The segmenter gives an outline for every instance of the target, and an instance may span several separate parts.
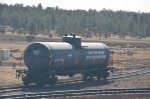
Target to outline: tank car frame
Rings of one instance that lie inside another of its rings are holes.
[[[81,39],[79,36],[73,35],[66,35],[62,37],[63,42],[50,42],[52,43],[46,42],[38,42],[30,44],[26,49],[24,53],[24,61],[28,69],[26,70],[22,69],[16,70],[17,77],[21,77],[24,85],[27,86],[31,83],[35,83],[39,86],[48,85],[48,84],[53,85],[58,81],[58,76],[67,76],[72,77],[77,74],[83,75],[82,76],[84,81],[90,78],[95,77],[99,80],[100,79],[106,79],[109,75],[109,70],[113,69],[108,67],[110,59],[110,56],[109,49],[105,44],[101,43],[81,43]]]

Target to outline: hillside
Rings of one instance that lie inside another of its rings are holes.
[[[20,34],[28,33],[37,35],[38,34],[50,35],[52,31],[54,31],[59,35],[64,35],[65,33],[69,33],[79,34],[86,37],[90,37],[94,35],[98,37],[105,36],[105,38],[109,37],[111,34],[120,36],[120,38],[123,38],[128,35],[131,36],[142,38],[149,36],[150,36],[150,13],[144,13],[138,12],[140,13],[131,12],[119,11],[115,11],[104,9],[102,11],[98,11],[90,9],[89,11],[79,10],[69,10],[59,9],[58,7],[54,8],[50,8],[50,7],[43,9],[42,5],[39,4],[37,7],[33,6],[23,6],[23,4],[8,5],[4,4],[0,4],[0,28],[5,28],[3,27],[9,26],[13,28],[12,32],[17,32]],[[1,30],[1,32],[5,32],[5,30]]]

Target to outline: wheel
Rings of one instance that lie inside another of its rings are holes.
[[[107,77],[109,77],[109,73],[108,72],[104,72],[106,73],[103,73],[103,77],[101,77],[105,80],[107,80]]]
[[[86,81],[88,77],[88,76],[84,74],[83,76],[83,80]]]
[[[41,87],[45,85],[43,81],[44,80],[39,79],[35,82],[37,86]]]
[[[90,80],[93,80],[93,75],[91,75],[90,78]]]
[[[74,76],[74,74],[70,74],[67,76],[72,77]]]
[[[100,78],[100,75],[97,75],[97,80],[100,80],[101,76]]]
[[[29,80],[27,76],[26,76],[22,78],[23,84],[26,86],[30,85],[29,84]]]
[[[58,80],[58,77],[53,76],[52,75],[50,79],[51,81],[51,85],[55,85]]]
[[[103,80],[107,80],[107,77],[105,76],[104,75]]]

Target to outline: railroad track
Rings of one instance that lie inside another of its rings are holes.
[[[10,87],[4,87],[0,88],[0,94],[3,93],[9,92],[18,91],[22,89],[23,89],[24,86],[14,86]]]
[[[115,89],[99,90],[74,90],[60,91],[44,92],[32,93],[24,94],[14,95],[10,95],[0,96],[1,99],[11,98],[16,99],[25,99],[29,98],[27,99],[34,98],[48,98],[57,97],[76,96],[90,95],[103,94],[107,95],[107,94],[111,95],[109,94],[126,94],[124,93],[129,94],[135,94],[139,93],[137,94],[141,93],[148,94],[150,93],[150,88],[140,88],[138,89]]]
[[[116,74],[112,74],[112,76],[107,79],[109,81],[114,80],[118,80],[130,77],[141,75],[146,74],[150,74],[150,69],[148,68],[144,69],[138,70],[131,72]],[[30,89],[24,86],[15,86],[13,87],[6,87],[0,88],[0,94],[4,95],[2,94],[7,93],[8,93],[20,91],[26,89]],[[83,82],[85,81],[80,80],[82,79],[77,77],[75,80],[67,80],[69,81],[64,80],[59,82],[55,85],[57,87],[62,86],[69,83],[71,84],[72,83]],[[35,85],[31,85],[33,86],[29,86],[32,87],[34,90],[35,86]]]

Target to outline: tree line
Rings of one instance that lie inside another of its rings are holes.
[[[97,35],[99,36],[103,35],[108,36],[112,34],[115,35],[119,35],[123,37],[127,35],[135,37],[145,37],[150,36],[150,13],[138,12],[117,11],[110,10],[104,9],[100,11],[92,10],[94,9],[89,9],[88,11],[82,10],[69,10],[61,9],[58,7],[51,7],[43,8],[41,4],[37,6],[23,6],[23,4],[8,5],[4,4],[0,4],[0,26],[10,26],[16,29],[20,29],[24,31],[27,31],[32,34],[45,34],[49,33],[52,31],[56,31],[59,35],[63,35],[67,33],[71,33],[83,35],[87,36],[91,36],[91,34]]]

